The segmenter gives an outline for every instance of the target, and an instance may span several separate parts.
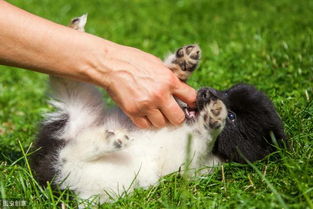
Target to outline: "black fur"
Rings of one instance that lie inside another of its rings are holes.
[[[205,103],[205,97],[211,93],[223,101],[229,112],[233,112],[237,117],[234,121],[227,119],[225,127],[219,136],[212,152],[227,161],[232,161],[242,163],[246,163],[245,159],[239,154],[238,149],[243,156],[251,162],[262,159],[267,155],[275,151],[270,134],[272,131],[278,143],[282,141],[285,137],[281,120],[269,98],[263,93],[251,85],[243,84],[238,84],[225,91],[218,91],[211,88],[204,88],[199,91],[197,101],[199,108]]]
[[[61,132],[65,126],[68,119],[68,115],[63,115],[59,120],[53,121],[42,125],[41,129],[37,137],[37,140],[33,146],[34,152],[31,157],[31,167],[34,172],[36,178],[41,185],[46,185],[47,181],[51,182],[57,171],[53,167],[56,163],[57,152],[65,145],[64,141],[60,139],[55,138],[57,132]]]
[[[204,88],[198,91],[197,102],[198,109],[201,109],[209,100],[218,98],[222,100],[229,111],[233,112],[237,116],[234,121],[227,119],[225,128],[219,136],[212,152],[227,161],[232,161],[242,163],[247,163],[241,156],[238,151],[239,150],[245,158],[252,162],[263,158],[275,150],[269,132],[273,132],[278,142],[282,141],[285,137],[281,120],[277,113],[271,101],[267,98],[265,94],[259,91],[250,85],[242,84],[238,84],[225,91],[218,91],[211,88]],[[34,148],[35,151],[31,158],[31,166],[35,176],[41,185],[46,185],[47,181],[51,182],[57,171],[53,167],[56,163],[57,152],[66,144],[63,140],[55,138],[57,132],[61,132],[68,120],[68,115],[63,115],[60,119],[47,123],[43,124],[37,138]]]

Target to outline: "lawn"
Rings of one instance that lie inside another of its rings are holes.
[[[188,180],[183,179],[174,174],[162,179],[159,185],[146,190],[139,189],[114,203],[104,204],[101,208],[313,208],[313,11],[313,1],[305,0],[176,0],[94,0],[84,1],[12,0],[11,3],[38,15],[62,24],[67,24],[71,18],[85,13],[89,13],[89,21],[85,31],[119,43],[139,48],[163,58],[170,51],[185,44],[198,43],[202,49],[203,53],[201,65],[188,84],[194,87],[209,86],[219,89],[227,88],[236,83],[241,82],[252,84],[267,94],[273,101],[284,122],[285,130],[289,138],[288,144],[274,155],[252,165],[243,165],[230,163],[218,168],[210,175]],[[49,188],[41,188],[32,177],[26,159],[29,148],[36,135],[37,128],[43,114],[53,110],[46,102],[47,76],[41,74],[0,65],[0,197],[6,199],[26,200],[28,208],[60,208],[61,201],[67,208],[76,208],[76,199],[70,191],[54,192]]]

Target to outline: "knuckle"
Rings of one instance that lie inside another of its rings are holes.
[[[155,108],[161,104],[164,99],[164,95],[166,94],[166,88],[162,87],[164,86],[160,86],[158,87],[153,89],[148,96],[146,100],[146,101],[143,102],[145,106],[147,106],[151,107],[151,109]]]
[[[162,100],[163,100],[164,92],[162,89],[157,89],[151,96],[151,100],[153,103],[158,102]]]
[[[124,111],[131,115],[137,115],[139,111],[138,110],[137,106],[126,106],[124,109],[126,110]]]
[[[146,100],[142,100],[138,101],[137,106],[138,111],[143,112],[141,111],[146,111],[144,112],[148,111],[148,110],[151,105],[152,101],[149,99],[144,99]]]
[[[171,90],[172,89],[175,88],[177,84],[178,78],[177,80],[177,76],[176,78],[173,74],[172,76],[170,76],[167,82],[167,84]]]
[[[152,106],[155,102],[150,99],[144,99],[140,100],[137,100],[135,103],[135,105],[127,107],[126,110],[128,113],[134,116],[143,116],[147,114],[151,108]]]
[[[167,100],[166,103],[167,101],[166,105],[167,109],[171,112],[179,112],[177,111],[181,110],[177,102],[175,101],[177,100]]]

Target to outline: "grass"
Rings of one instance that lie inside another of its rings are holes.
[[[212,86],[219,89],[227,88],[231,85],[240,82],[250,83],[267,93],[274,103],[284,122],[284,126],[290,142],[288,147],[278,151],[279,158],[272,156],[254,164],[246,165],[230,163],[216,169],[212,174],[195,179],[185,180],[178,177],[174,174],[162,179],[160,185],[147,190],[139,189],[114,203],[102,205],[102,208],[313,208],[313,12],[313,1],[305,0],[294,1],[290,0],[189,0],[119,0],[115,1],[103,0],[78,1],[74,0],[63,1],[33,0],[11,0],[12,3],[35,14],[66,25],[72,17],[88,12],[89,16],[87,31],[116,42],[136,47],[162,57],[168,52],[185,44],[198,43],[204,52],[200,68],[193,76],[189,84],[196,88],[203,86]],[[70,191],[61,192],[61,196],[56,195],[50,188],[40,188],[33,179],[26,160],[27,151],[36,134],[37,124],[42,118],[41,114],[51,110],[46,101],[46,75],[8,67],[0,65],[0,192],[1,198],[26,200],[29,208],[59,208],[62,201],[67,208],[76,208],[76,199]]]

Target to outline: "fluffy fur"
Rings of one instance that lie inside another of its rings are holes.
[[[69,188],[84,199],[97,195],[100,202],[108,201],[110,196],[114,198],[126,191],[130,191],[137,187],[145,187],[156,184],[161,177],[185,168],[187,164],[192,176],[198,168],[211,167],[227,160],[245,163],[244,159],[238,154],[238,150],[250,161],[261,159],[274,150],[269,135],[272,131],[278,140],[283,139],[284,135],[281,122],[270,100],[262,93],[251,86],[242,84],[233,87],[225,91],[218,91],[211,88],[204,88],[198,91],[196,109],[191,109],[181,102],[180,103],[186,114],[186,122],[176,128],[171,126],[156,130],[138,130],[125,115],[117,107],[107,111],[103,103],[102,96],[95,87],[89,84],[59,78],[51,77],[51,87],[53,91],[53,98],[51,102],[56,108],[56,112],[49,114],[44,121],[35,146],[36,151],[32,156],[32,168],[39,182],[43,184],[49,181],[63,189]],[[179,49],[168,57],[165,62],[169,67],[181,80],[185,81],[196,67],[200,58],[200,48],[196,45],[189,45]],[[82,25],[79,18],[74,18],[72,22],[72,27],[83,31]],[[202,172],[209,172],[208,168]]]

